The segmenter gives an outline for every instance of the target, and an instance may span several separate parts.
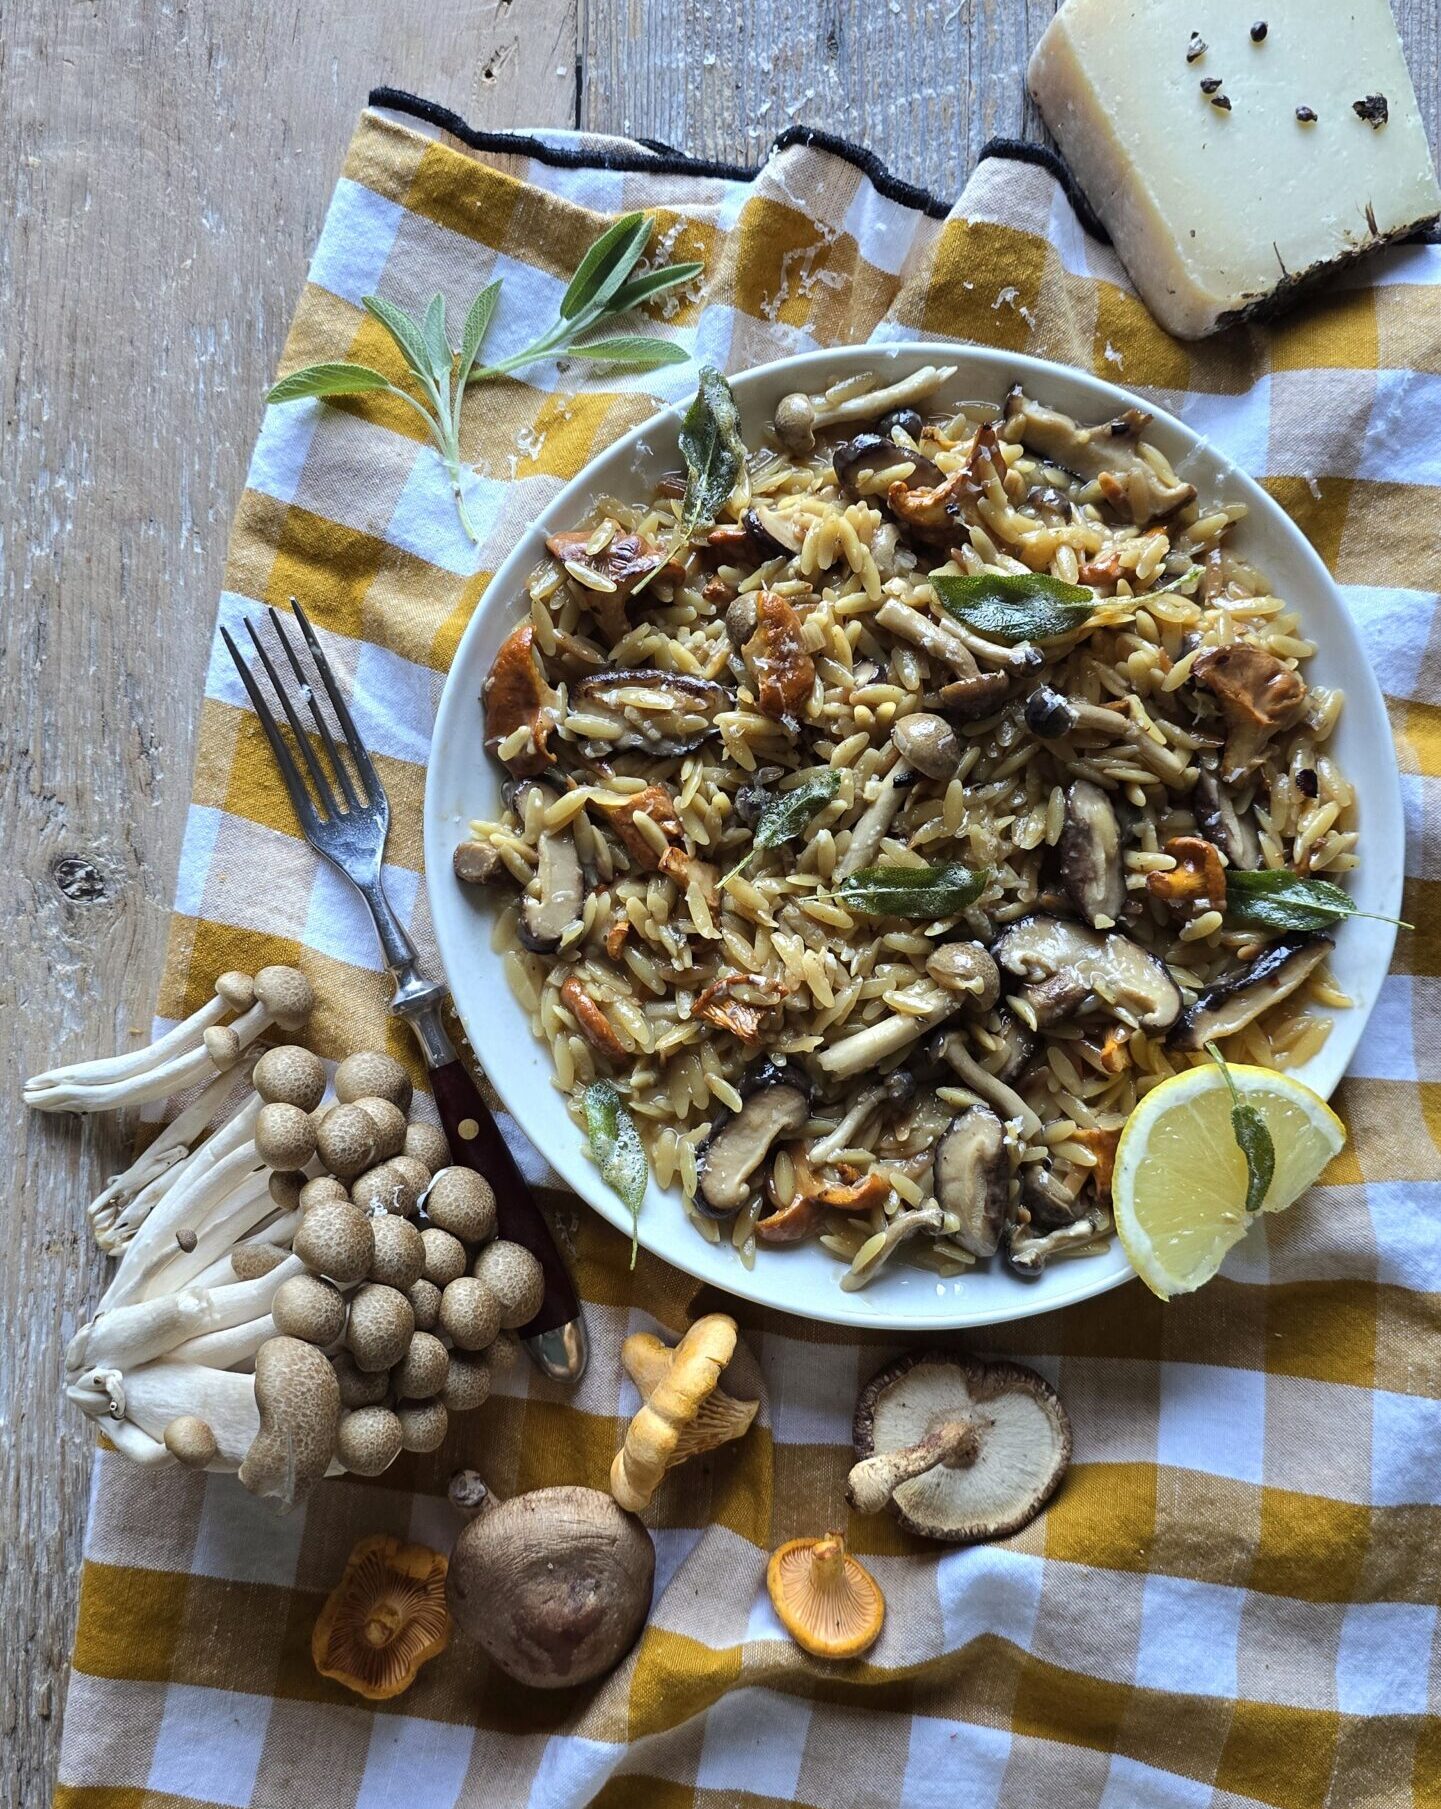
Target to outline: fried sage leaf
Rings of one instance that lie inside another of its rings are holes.
[[[835,894],[844,903],[868,914],[896,916],[922,921],[953,916],[969,907],[982,893],[990,877],[988,869],[972,870],[957,862],[938,867],[910,867],[882,865],[857,870],[842,881]]]
[[[1339,921],[1353,915],[1400,923],[1402,928],[1414,927],[1401,921],[1359,911],[1350,894],[1331,882],[1283,869],[1266,870],[1228,870],[1226,877],[1226,910],[1233,926],[1271,932],[1316,932],[1326,930]]]
[[[648,1163],[638,1131],[613,1084],[602,1079],[587,1087],[583,1100],[588,1139],[601,1176],[629,1209],[633,1220],[630,1265],[634,1269],[638,1248],[638,1222],[649,1178]]]
[[[986,574],[970,575],[932,575],[931,582],[944,611],[979,634],[1008,645],[1054,639],[1083,627],[1095,611],[1097,599],[1092,591],[1043,574]]]
[[[799,834],[816,814],[838,794],[842,776],[839,769],[824,768],[810,776],[791,790],[772,800],[758,818],[752,845],[740,862],[726,876],[727,880],[741,872],[759,852],[782,846]]]
[[[696,396],[687,411],[679,435],[679,445],[688,473],[682,508],[682,525],[686,537],[704,522],[713,522],[733,490],[747,452],[741,436],[739,412],[727,380],[708,364],[700,369]]]
[[[1259,1112],[1242,1100],[1224,1058],[1215,1043],[1208,1043],[1205,1048],[1220,1068],[1232,1101],[1231,1118],[1233,1133],[1247,1165],[1247,1187],[1245,1210],[1251,1214],[1261,1209],[1273,1178],[1275,1167],[1275,1148],[1269,1131]]]

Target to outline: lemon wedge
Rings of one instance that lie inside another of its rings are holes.
[[[1117,1232],[1134,1269],[1161,1299],[1194,1290],[1213,1277],[1230,1247],[1246,1234],[1253,1216],[1246,1211],[1247,1167],[1231,1122],[1232,1101],[1223,1070],[1212,1062],[1169,1078],[1144,1096],[1129,1117],[1118,1145],[1113,1182],[1113,1208]],[[1229,1064],[1229,1075],[1244,1103],[1256,1109],[1267,1126],[1275,1151],[1275,1170],[1262,1207],[1268,1213],[1288,1208],[1317,1178],[1346,1142],[1345,1126],[1319,1095],[1290,1076],[1253,1066]]]

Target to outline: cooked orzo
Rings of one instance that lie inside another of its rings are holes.
[[[736,450],[735,485],[713,520],[693,525],[696,471],[666,477],[650,499],[616,498],[555,537],[485,687],[486,746],[508,770],[501,818],[474,823],[456,872],[497,892],[496,943],[580,1127],[586,1088],[608,1079],[633,1117],[660,1186],[678,1185],[698,1233],[740,1252],[818,1239],[839,1260],[841,1287],[861,1287],[893,1259],[951,1274],[1001,1251],[1017,1274],[1105,1246],[1112,1153],[1129,1111],[1147,1090],[1219,1042],[1228,1058],[1284,1068],[1315,1054],[1331,1025],[1306,1006],[1339,1007],[1314,909],[1299,931],[1256,907],[1257,874],[1336,879],[1356,863],[1355,794],[1327,751],[1342,697],[1303,678],[1312,647],[1295,612],[1231,546],[1242,507],[1208,504],[1147,441],[1143,412],[1086,427],[1015,390],[1003,406],[934,407],[953,370],[933,366],[886,388],[869,378],[782,402],[764,444]]]

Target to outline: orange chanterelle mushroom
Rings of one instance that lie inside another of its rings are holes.
[[[760,710],[774,720],[793,722],[811,693],[815,675],[814,661],[806,649],[801,619],[790,603],[777,593],[761,590],[756,597],[756,629],[741,649],[756,683]]]
[[[767,1570],[767,1589],[778,1617],[795,1642],[814,1656],[842,1659],[857,1656],[873,1644],[882,1630],[885,1608],[883,1593],[869,1572],[847,1552],[841,1533],[830,1532],[820,1539],[795,1539],[781,1546],[770,1558]]]
[[[312,1657],[319,1672],[369,1700],[385,1700],[401,1694],[413,1681],[421,1665],[444,1650],[450,1639],[451,1621],[445,1598],[447,1559],[439,1553],[386,1535],[363,1538],[353,1549],[343,1575],[322,1610],[312,1636]]]
[[[527,621],[512,631],[499,650],[483,688],[486,751],[498,756],[514,776],[534,776],[555,760],[547,745],[555,726],[557,698],[540,669],[535,653],[533,624]]]

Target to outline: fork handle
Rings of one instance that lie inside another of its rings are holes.
[[[502,1134],[459,1056],[431,1070],[429,1080],[454,1162],[479,1172],[491,1185],[496,1198],[500,1236],[526,1247],[538,1259],[544,1272],[545,1296],[539,1312],[519,1333],[525,1342],[568,1326],[580,1319],[581,1308],[566,1265]]]

